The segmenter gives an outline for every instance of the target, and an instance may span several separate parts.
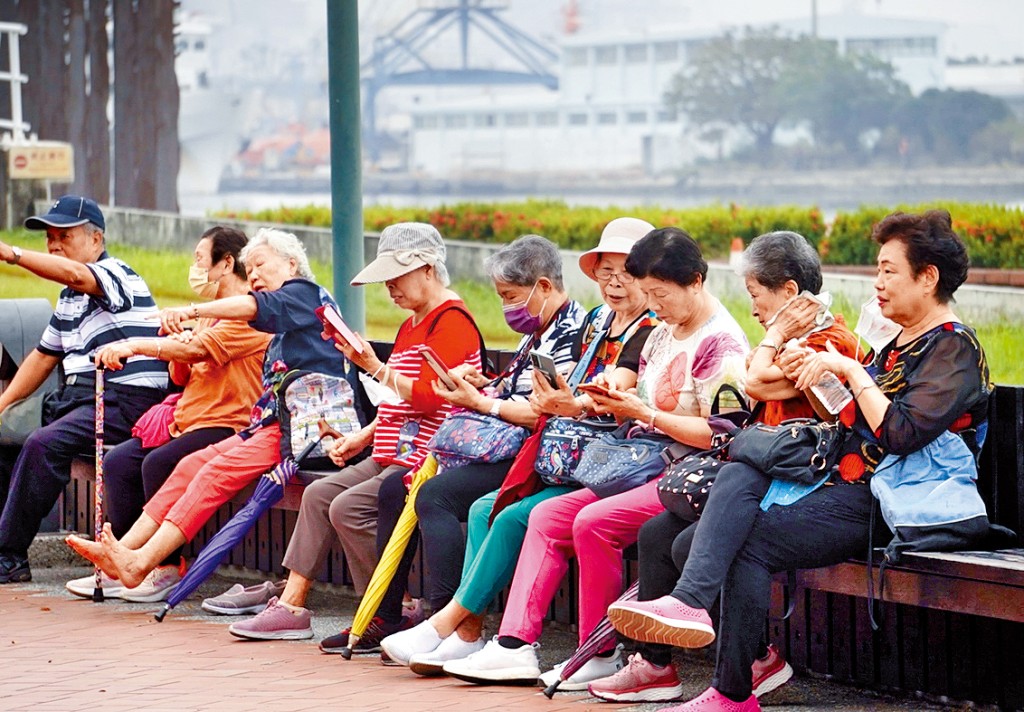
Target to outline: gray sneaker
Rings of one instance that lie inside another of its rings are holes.
[[[244,588],[241,584],[235,584],[225,592],[215,597],[204,599],[201,605],[202,609],[214,613],[225,615],[241,615],[261,612],[272,598],[280,596],[285,587],[286,581],[280,581],[276,583],[266,581],[260,584]]]

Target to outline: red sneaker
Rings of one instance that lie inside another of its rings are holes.
[[[639,652],[628,657],[628,664],[613,675],[590,683],[588,689],[591,695],[607,701],[618,702],[648,702],[677,700],[682,694],[683,690],[674,664],[660,668],[645,660]]]
[[[790,680],[793,675],[793,669],[781,655],[775,645],[769,645],[766,657],[762,659],[756,659],[752,666],[752,692],[758,698],[778,688]]]

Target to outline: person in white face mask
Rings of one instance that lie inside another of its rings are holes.
[[[111,450],[105,458],[106,512],[115,536],[122,537],[142,513],[144,503],[160,489],[182,457],[221,441],[248,425],[250,408],[261,392],[261,364],[271,335],[256,331],[243,321],[200,319],[192,330],[161,338],[135,338],[102,348],[96,357],[110,370],[120,370],[133,359],[142,356],[168,361],[169,376],[183,391],[151,409],[133,428],[133,437]],[[249,290],[246,271],[239,256],[248,239],[237,229],[217,226],[204,233],[195,249],[195,260],[189,270],[189,284],[200,298],[211,299],[246,294]],[[162,600],[180,578],[180,549],[176,549],[135,588],[125,588],[118,580],[103,576],[104,597],[119,597],[129,601],[150,602]],[[76,595],[91,598],[94,586],[94,575],[67,582],[68,591]]]

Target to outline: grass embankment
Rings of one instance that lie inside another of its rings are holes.
[[[192,302],[196,298],[187,285],[187,274],[192,255],[118,244],[113,251],[146,279],[159,305],[174,306]],[[987,352],[993,380],[1001,384],[1024,384],[1024,361],[1019,357],[1020,345],[1024,343],[1024,325],[1002,321],[973,324]],[[481,283],[462,281],[452,285],[472,309],[489,348],[513,348],[518,340],[505,325],[499,300],[491,288]],[[383,284],[364,286],[366,297],[367,333],[369,339],[390,340],[408,314],[391,303]],[[59,286],[36,278],[23,269],[0,263],[0,298],[43,297],[54,303],[60,290]],[[738,320],[752,343],[759,341],[764,331],[750,314],[749,302],[741,300],[725,301],[726,306]],[[0,232],[0,238],[33,250],[45,250],[44,241],[38,233],[18,231],[12,234]],[[838,296],[834,311],[844,314],[851,327],[856,323],[859,307]],[[311,266],[320,283],[331,289],[332,275],[329,264],[314,261]]]

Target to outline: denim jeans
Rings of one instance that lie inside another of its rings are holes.
[[[862,484],[838,484],[823,487],[789,506],[772,505],[767,512],[758,511],[745,539],[732,560],[726,562],[727,572],[723,584],[716,670],[712,685],[727,697],[739,700],[746,699],[751,693],[751,666],[757,654],[770,599],[770,587],[773,574],[793,569],[815,568],[834,564],[864,553],[867,547],[873,498],[869,487]],[[695,551],[691,553],[690,561],[694,561]]]

